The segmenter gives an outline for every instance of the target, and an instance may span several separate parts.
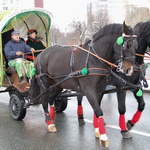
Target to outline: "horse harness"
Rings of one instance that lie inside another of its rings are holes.
[[[95,50],[93,46],[93,42],[92,40],[89,44],[89,48],[87,54],[87,56],[85,62],[85,68],[81,69],[83,70],[74,71],[73,67],[74,65],[74,59],[75,53],[78,49],[82,49],[82,47],[76,46],[71,53],[70,58],[70,74],[68,75],[64,75],[57,77],[53,77],[47,74],[48,73],[43,73],[40,63],[39,62],[40,69],[40,73],[37,75],[36,76],[40,81],[42,85],[45,90],[41,95],[47,91],[55,87],[69,79],[72,78],[77,79],[75,78],[83,77],[87,75],[106,76],[110,75],[111,74],[125,84],[125,85],[128,84],[128,85],[134,87],[132,88],[137,88],[137,86],[132,84],[127,81],[126,81],[119,76],[109,68],[106,65],[103,61],[104,60],[98,59],[107,69],[103,68],[88,68],[88,63],[89,57],[91,53],[98,57],[98,55]],[[58,79],[63,78],[62,80],[56,83],[48,88],[45,87],[44,83],[41,78],[42,76],[46,76],[45,75],[52,79]],[[133,57],[126,57],[128,58],[124,58],[125,59],[133,59]],[[38,56],[41,57],[41,56],[42,55]],[[122,57],[120,58],[124,59],[122,58],[124,57]],[[129,40],[131,40],[130,38]],[[94,52],[91,52],[92,51]],[[40,61],[40,58],[39,59]]]

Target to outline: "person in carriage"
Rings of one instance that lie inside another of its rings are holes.
[[[34,63],[27,60],[25,55],[23,54],[33,52],[36,50],[25,43],[25,42],[21,40],[20,36],[20,32],[15,30],[11,33],[11,40],[8,41],[5,46],[4,49],[5,54],[8,60],[8,66],[16,69],[18,75],[20,80],[22,83],[26,82],[25,78],[31,78],[31,74],[32,70],[34,67]]]
[[[37,37],[37,33],[38,33],[36,29],[32,28],[33,29],[29,29],[27,33],[28,37],[26,41],[25,39],[25,43],[31,47],[35,49],[34,57],[33,54],[28,54],[26,55],[27,59],[27,60],[32,61],[34,61],[39,53],[44,49],[46,48],[46,46],[44,42],[40,40],[41,39]],[[35,52],[38,51],[40,52]]]

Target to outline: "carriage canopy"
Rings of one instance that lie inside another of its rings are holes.
[[[26,38],[27,36],[27,32],[30,28],[34,28],[37,29],[38,33],[38,37],[39,37],[45,42],[47,46],[50,46],[50,30],[52,14],[48,11],[42,8],[34,8],[32,9],[12,9],[0,12],[0,86],[2,85],[3,77],[3,56],[2,51],[4,47],[4,41],[3,43],[4,38],[6,39],[4,35],[6,34],[8,35],[7,33],[12,30],[19,30],[21,34],[21,38]]]

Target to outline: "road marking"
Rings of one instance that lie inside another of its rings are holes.
[[[143,132],[134,130],[129,131],[132,133],[133,133],[144,136],[150,137],[150,134],[148,133]],[[111,124],[106,124],[106,127],[115,129],[120,130],[120,127],[119,126],[109,125]],[[85,118],[85,122],[92,123],[93,123],[93,121],[86,119]]]

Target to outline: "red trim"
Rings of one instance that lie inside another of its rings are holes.
[[[55,115],[54,106],[50,106],[50,118],[53,119],[55,118]]]
[[[32,60],[36,60],[36,57],[30,56],[31,55],[26,55],[27,59]]]
[[[98,119],[94,113],[93,118],[93,124],[94,128],[98,128],[99,127],[98,120]]]
[[[132,124],[134,124],[139,121],[140,118],[142,113],[141,111],[137,111],[134,115],[131,121]]]
[[[125,121],[125,115],[120,115],[119,120],[119,125],[122,131],[127,130],[126,124]]]
[[[53,124],[53,120],[48,120],[50,121],[46,121],[47,126],[48,125]]]
[[[79,116],[83,115],[83,109],[82,105],[78,105],[77,112],[78,117]]]
[[[99,117],[98,120],[99,126],[99,130],[100,134],[106,134],[106,130],[104,125],[104,121],[102,117]]]

